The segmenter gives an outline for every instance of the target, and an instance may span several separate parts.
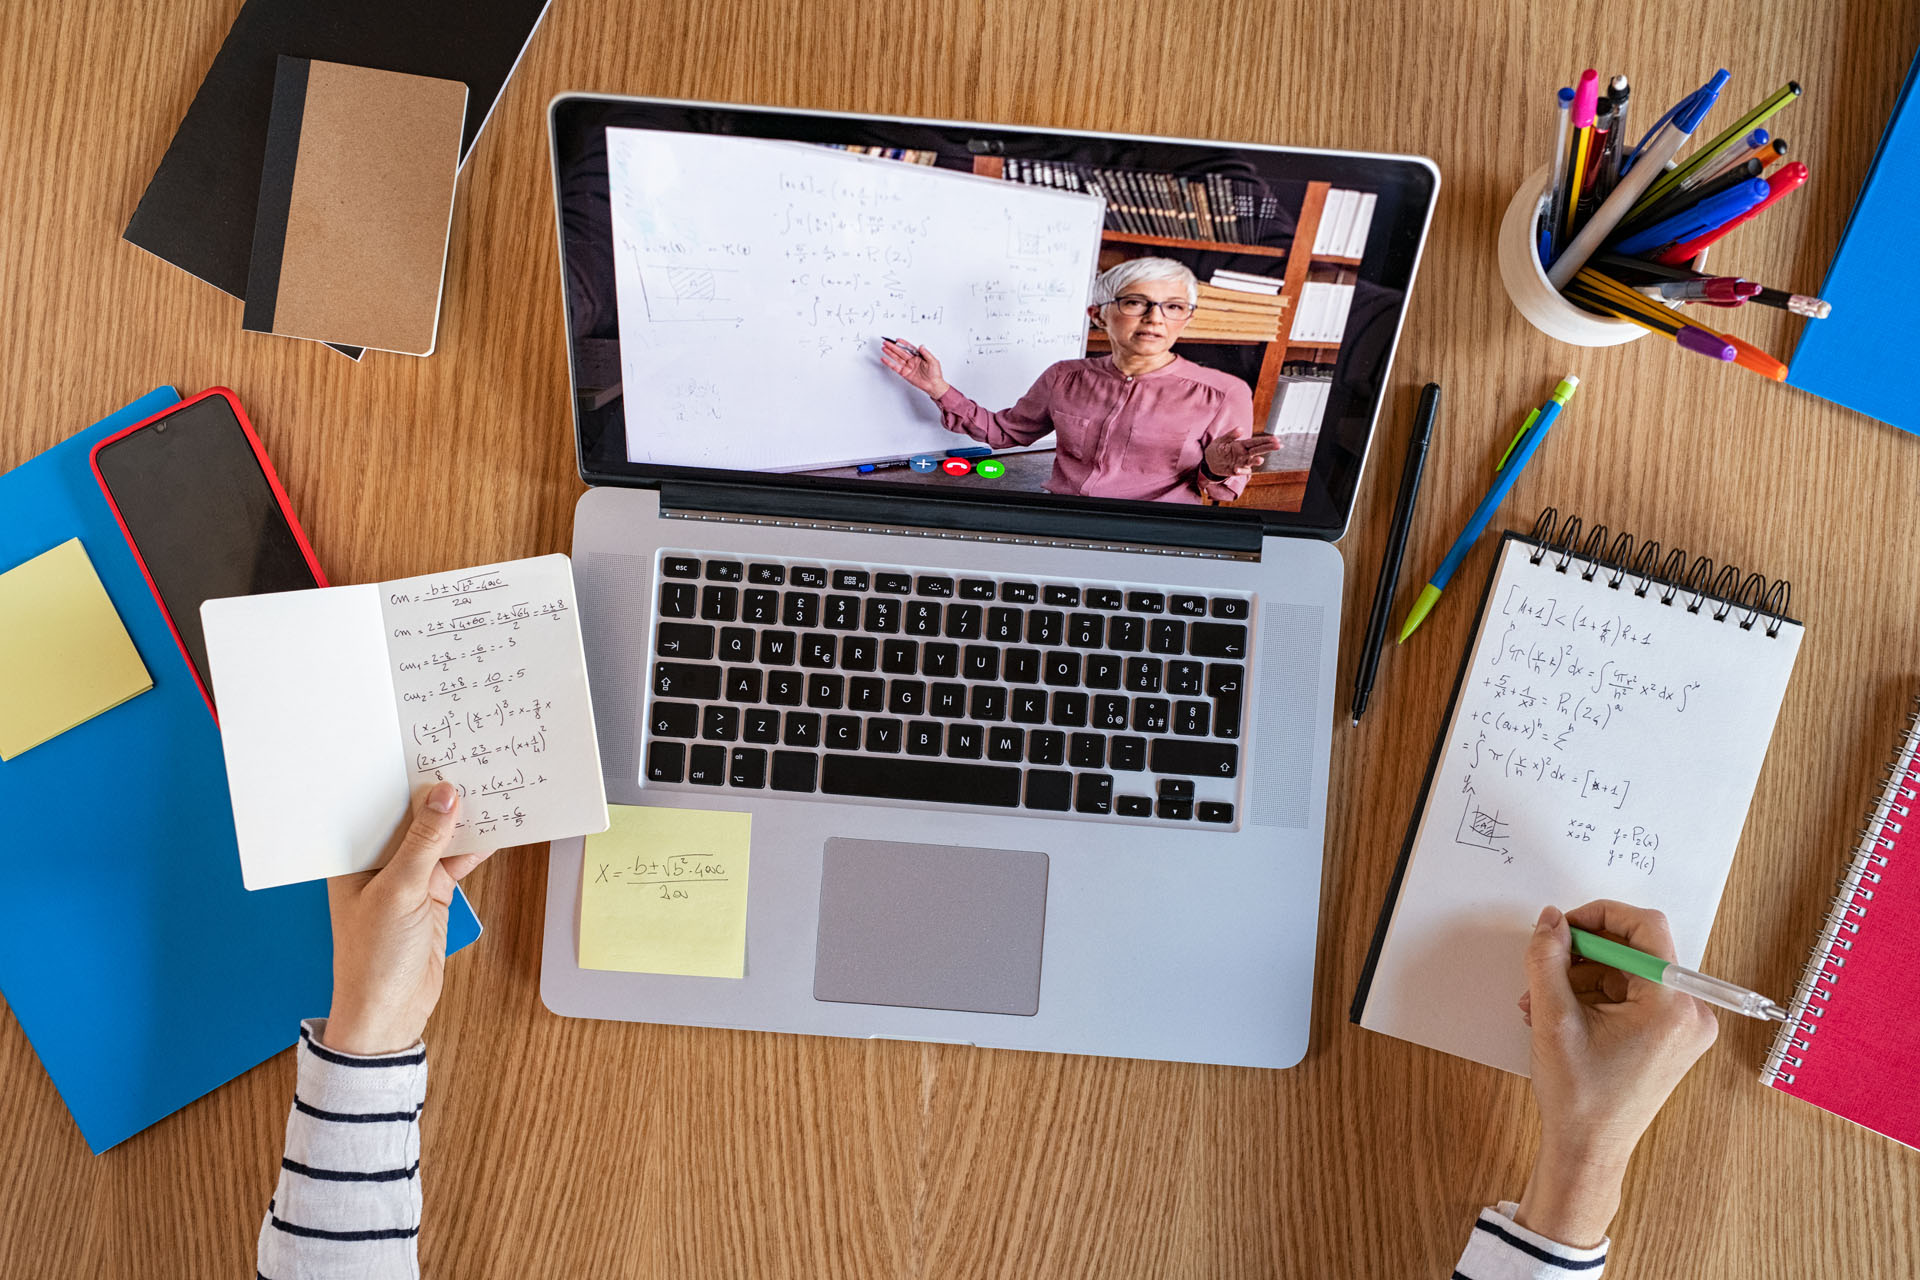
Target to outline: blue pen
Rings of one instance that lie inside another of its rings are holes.
[[[1523,437],[1501,467],[1493,486],[1476,509],[1435,573],[1422,589],[1399,634],[1398,642],[1403,643],[1424,620],[1532,456],[1537,450],[1562,409],[1579,385],[1578,376],[1568,374],[1558,385],[1529,427],[1523,427]]]
[[[1747,212],[1769,196],[1771,188],[1765,179],[1753,178],[1699,202],[1612,245],[1612,251],[1629,256],[1640,254],[1693,238]]]

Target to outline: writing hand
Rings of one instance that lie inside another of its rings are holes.
[[[1531,1030],[1532,1086],[1541,1120],[1540,1153],[1516,1220],[1541,1234],[1577,1247],[1590,1247],[1601,1240],[1616,1209],[1628,1158],[1672,1090],[1716,1038],[1718,1023],[1707,1006],[1676,990],[1595,962],[1573,960],[1569,923],[1671,961],[1677,956],[1664,914],[1602,899],[1563,913],[1551,907],[1542,912],[1526,952],[1529,987],[1518,1002]]]
[[[939,361],[924,345],[916,349],[892,340],[884,340],[882,350],[882,362],[892,371],[937,402],[949,388]]]
[[[451,783],[441,782],[420,797],[409,825],[390,861],[379,870],[333,877],[328,884],[334,955],[334,985],[331,1014],[321,1038],[326,1047],[363,1055],[393,1052],[417,1043],[442,990],[449,907],[455,884],[490,856],[490,852],[444,857],[452,836],[460,799]]]
[[[1208,471],[1219,477],[1248,476],[1261,461],[1278,446],[1278,441],[1270,434],[1258,434],[1245,437],[1225,437],[1215,440],[1206,450],[1204,455]]]

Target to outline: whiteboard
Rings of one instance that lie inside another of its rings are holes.
[[[927,345],[942,362],[948,381],[988,409],[1010,407],[1051,363],[1084,356],[1088,305],[1104,218],[1102,199],[790,142],[609,127],[609,179],[628,456],[633,462],[756,470],[804,470],[882,460],[972,443],[940,427],[938,409],[879,360],[882,335]]]

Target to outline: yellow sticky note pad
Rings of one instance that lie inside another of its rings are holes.
[[[77,537],[0,575],[0,760],[9,760],[151,688],[152,680]]]
[[[583,857],[579,965],[586,969],[740,979],[744,970],[751,814],[647,807],[609,806],[610,830],[586,839]]]

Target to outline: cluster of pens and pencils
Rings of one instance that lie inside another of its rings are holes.
[[[1724,69],[1655,120],[1636,145],[1628,141],[1630,87],[1626,75],[1615,75],[1603,95],[1596,70],[1587,69],[1573,88],[1558,89],[1555,159],[1536,234],[1541,265],[1554,289],[1585,310],[1637,324],[1694,352],[1782,380],[1788,370],[1778,358],[1669,305],[1676,302],[1723,309],[1752,304],[1781,308],[1805,317],[1822,318],[1831,310],[1823,301],[1703,269],[1706,249],[1805,183],[1806,164],[1785,160],[1788,143],[1761,126],[1802,93],[1798,83],[1788,82],[1683,160],[1677,156],[1701,125],[1730,77]]]

